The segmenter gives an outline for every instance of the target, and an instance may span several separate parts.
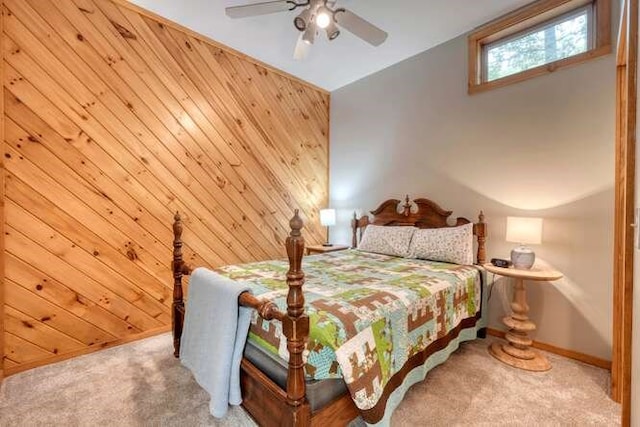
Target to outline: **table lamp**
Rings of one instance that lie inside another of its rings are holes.
[[[325,243],[323,243],[323,246],[333,246],[329,241],[329,227],[336,225],[336,214],[335,209],[320,209],[320,221],[321,225],[327,227],[327,238]]]
[[[511,258],[514,268],[519,269],[530,269],[533,265],[535,261],[535,254],[533,250],[525,245],[530,244],[540,244],[542,236],[542,218],[511,217],[507,217],[507,224],[506,241],[520,244],[511,251]]]

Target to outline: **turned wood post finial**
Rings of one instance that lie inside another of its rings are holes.
[[[484,212],[481,210],[478,216],[479,222],[474,226],[476,233],[478,243],[477,256],[477,264],[481,265],[486,263],[486,246],[485,246],[487,230],[487,224],[484,222],[485,218]]]
[[[304,224],[302,220],[299,215],[299,209],[295,209],[294,211],[294,215],[289,222],[291,230],[290,235],[292,237],[300,237],[301,235],[301,229],[303,228]]]
[[[289,268],[286,278],[288,287],[287,304],[287,312],[283,319],[283,332],[287,339],[287,346],[290,356],[288,366],[287,389],[287,403],[291,406],[298,407],[304,402],[306,390],[304,375],[304,362],[302,356],[309,334],[309,318],[304,312],[304,296],[302,290],[304,282],[304,275],[301,265],[304,249],[304,239],[301,234],[303,223],[297,208],[290,222],[291,231],[286,240],[286,246],[289,263]]]
[[[175,242],[180,240],[182,235],[183,229],[181,218],[181,217],[178,211],[175,212],[174,219],[173,227],[174,237],[174,248],[175,246]]]
[[[407,194],[405,198],[405,203],[403,206],[403,213],[405,216],[409,216],[410,215],[411,205],[409,195]]]

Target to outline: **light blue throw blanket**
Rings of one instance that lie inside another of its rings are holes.
[[[197,268],[191,274],[185,322],[181,342],[180,358],[183,365],[190,369],[196,380],[210,395],[210,412],[214,417],[221,418],[226,414],[229,405],[239,405],[242,401],[240,386],[240,364],[250,324],[252,309],[240,306],[237,299],[241,293],[250,289],[246,286],[217,274],[205,268]]]

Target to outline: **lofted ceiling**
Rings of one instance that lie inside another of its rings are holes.
[[[320,34],[306,59],[299,61],[293,60],[293,52],[299,34],[293,24],[293,19],[301,10],[233,20],[225,16],[224,7],[257,2],[248,0],[129,0],[134,3],[261,61],[325,89],[331,91],[348,84],[458,36],[490,20],[530,2],[531,0],[405,0],[398,1],[380,0],[337,0],[337,7],[344,7],[365,18],[389,33],[388,39],[380,47],[373,47],[344,30],[335,41],[328,42],[324,34]]]

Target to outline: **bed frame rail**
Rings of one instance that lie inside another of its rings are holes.
[[[304,239],[301,233],[304,224],[296,208],[293,218],[289,221],[291,230],[286,240],[286,250],[289,262],[289,269],[286,276],[286,281],[288,286],[287,305],[287,312],[281,312],[273,302],[259,299],[247,292],[242,293],[238,300],[240,305],[256,309],[259,315],[266,320],[277,320],[282,322],[283,332],[287,339],[287,346],[290,355],[288,365],[288,375],[286,393],[286,404],[289,408],[290,417],[286,424],[295,425],[308,425],[310,418],[310,408],[305,398],[306,390],[304,375],[304,364],[302,355],[309,333],[309,318],[304,312],[304,296],[302,290],[304,282],[304,273],[301,267],[304,250]],[[174,235],[172,268],[174,281],[172,312],[172,326],[174,345],[174,356],[179,358],[180,350],[180,341],[182,333],[185,313],[185,307],[182,280],[183,276],[191,273],[193,268],[184,262],[182,251],[182,242],[183,224],[180,216],[177,211],[174,217],[173,230]]]

